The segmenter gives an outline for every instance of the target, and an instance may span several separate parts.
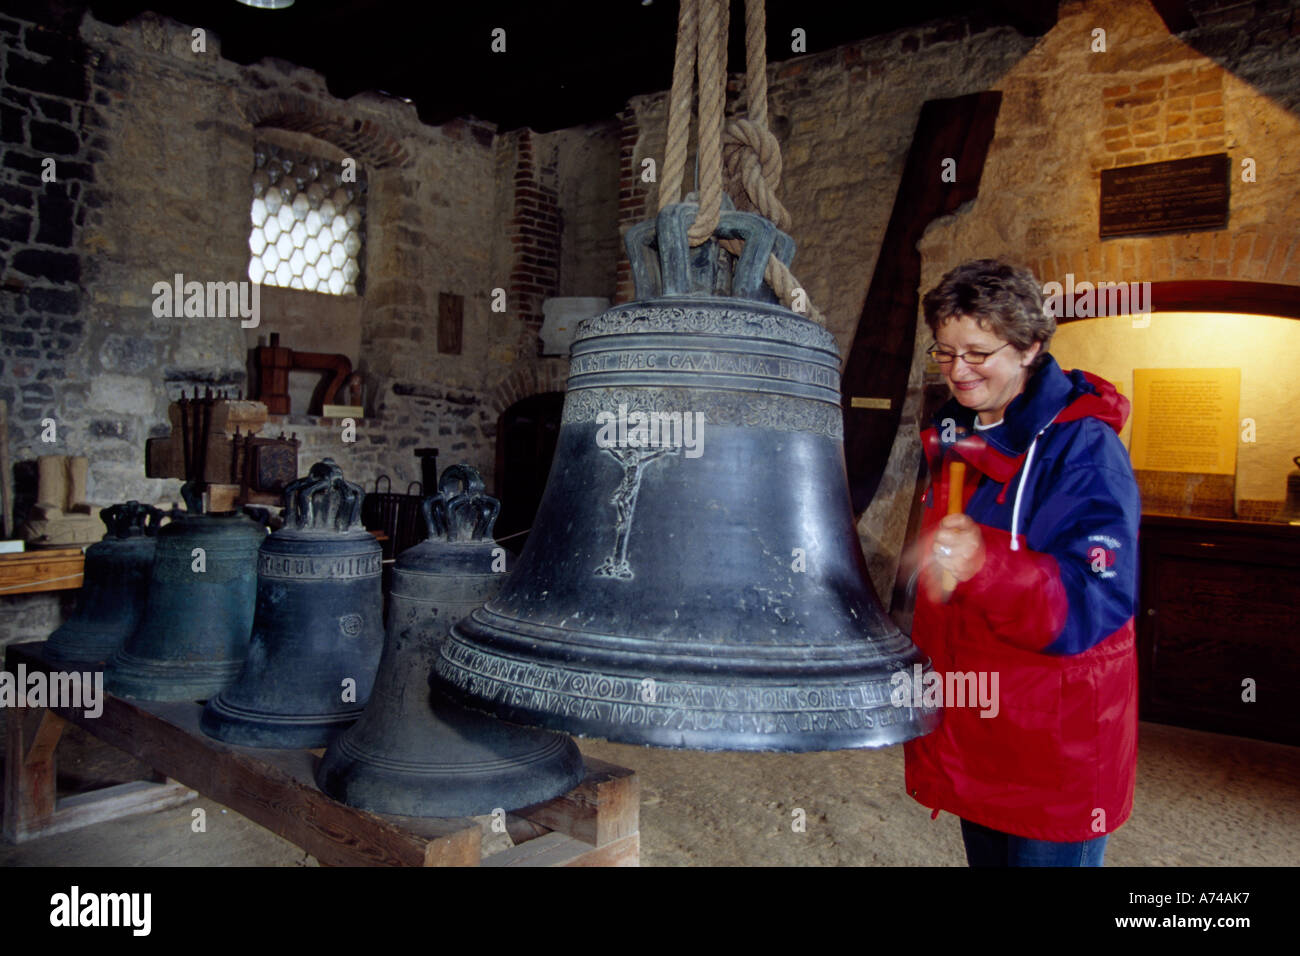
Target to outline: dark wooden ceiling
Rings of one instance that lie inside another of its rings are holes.
[[[523,126],[547,130],[609,118],[633,95],[666,89],[670,82],[677,13],[677,0],[605,0],[577,2],[534,0],[479,0],[392,2],[357,0],[299,0],[286,11],[252,9],[233,0],[47,0],[47,5],[63,8],[67,20],[88,5],[98,19],[118,25],[148,9],[219,34],[223,56],[244,64],[273,56],[317,70],[325,76],[332,94],[344,98],[364,90],[379,90],[414,102],[425,122],[437,123],[470,114],[508,129]],[[966,13],[982,25],[1008,24],[1029,35],[1042,35],[1056,22],[1056,0],[1003,0],[984,4],[953,0],[910,0],[900,3],[865,0],[767,0],[769,60],[789,59],[792,29],[805,29],[810,54],[851,41]],[[730,68],[743,71],[743,2],[732,0]],[[506,30],[506,53],[491,52],[491,31],[498,26]]]

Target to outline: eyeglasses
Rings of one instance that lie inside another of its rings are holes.
[[[969,365],[981,365],[992,355],[1011,344],[1007,342],[997,349],[990,351],[968,351],[960,354],[943,349],[936,345],[927,350],[927,354],[938,364],[945,365],[953,363],[957,358],[961,358]]]

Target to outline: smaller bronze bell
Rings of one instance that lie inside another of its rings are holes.
[[[161,701],[204,700],[230,684],[238,676],[247,652],[255,602],[257,548],[266,535],[266,527],[242,513],[198,514],[199,502],[191,487],[181,489],[192,510],[177,514],[158,533],[146,607],[140,624],[118,649],[105,672],[105,688],[114,695]]]
[[[476,470],[459,464],[445,470],[439,483],[439,494],[422,502],[429,539],[401,553],[395,566],[389,606],[387,636],[373,694],[362,718],[332,741],[317,771],[317,782],[327,795],[350,805],[377,812],[439,817],[487,814],[497,808],[512,810],[561,795],[579,784],[584,770],[582,756],[570,739],[557,733],[515,726],[456,706],[430,687],[429,679],[438,647],[451,626],[496,593],[506,576],[506,551],[494,546],[491,532],[500,504],[488,495]]]
[[[1274,521],[1288,523],[1294,525],[1300,525],[1300,455],[1293,459],[1298,469],[1290,472],[1287,478],[1287,487],[1286,498],[1283,507],[1273,519]]]
[[[285,488],[285,525],[266,539],[259,548],[256,607],[247,659],[237,681],[207,703],[199,726],[210,736],[237,745],[282,748],[323,748],[336,733],[358,719],[370,694],[383,645],[382,614],[382,552],[379,542],[360,525],[363,488],[345,480],[337,464],[326,458]]]
[[[106,662],[138,626],[146,604],[158,530],[163,514],[159,509],[133,500],[103,509],[99,515],[107,527],[103,539],[86,549],[83,581],[74,615],[51,635],[45,647],[46,656],[61,662],[90,664]]]

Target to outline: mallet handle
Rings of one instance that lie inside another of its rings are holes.
[[[948,466],[948,490],[947,515],[960,514],[963,509],[963,497],[964,479],[966,464],[959,460],[952,460]],[[951,571],[944,570],[942,574],[942,595],[945,602],[955,589],[957,582]]]

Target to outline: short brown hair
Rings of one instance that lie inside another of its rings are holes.
[[[1049,345],[1056,329],[1055,319],[1045,311],[1041,288],[1033,274],[1028,270],[997,259],[980,259],[966,262],[949,271],[936,286],[923,297],[925,320],[933,335],[949,320],[965,315],[975,319],[979,324],[1023,352],[1038,341],[1042,347],[1029,368],[1033,371],[1046,361]]]

